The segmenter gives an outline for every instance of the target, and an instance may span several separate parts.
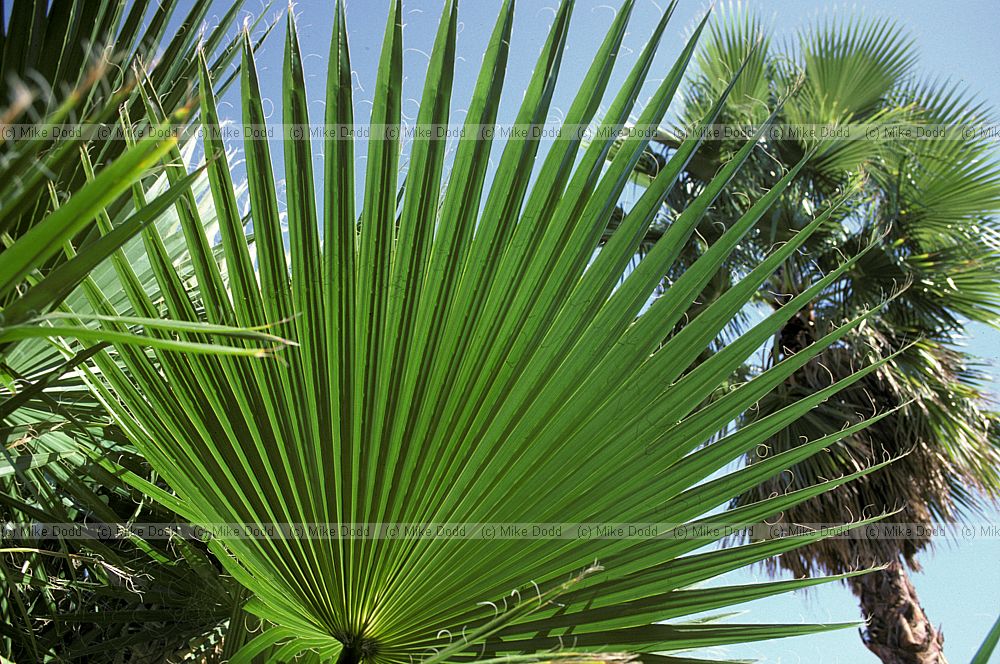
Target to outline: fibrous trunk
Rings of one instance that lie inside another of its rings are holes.
[[[943,652],[943,634],[933,626],[921,607],[915,590],[902,563],[894,560],[885,570],[872,572],[856,578],[852,584],[868,623],[862,634],[862,638],[868,648],[886,664],[948,664]]]

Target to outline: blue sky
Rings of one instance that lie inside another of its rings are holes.
[[[926,77],[962,82],[994,108],[1000,109],[1000,38],[1000,15],[995,4],[986,0],[945,3],[922,0],[915,1],[797,2],[793,0],[757,0],[747,3],[772,24],[778,43],[821,18],[854,15],[893,18],[914,37],[920,57],[918,69]],[[946,653],[952,663],[968,661],[1000,610],[1000,540],[977,538],[972,541],[939,541],[934,551],[921,555],[924,571],[912,576],[929,618],[944,628]],[[711,654],[735,657],[756,657],[770,663],[852,664],[878,661],[862,645],[856,631],[849,631],[731,648]],[[857,601],[845,587],[830,585],[749,605],[744,620],[764,622],[847,621],[858,619]],[[551,20],[556,0],[519,0],[501,121],[512,119]],[[388,4],[388,0],[347,0],[352,64],[357,73],[356,116],[360,122],[366,120]],[[568,104],[608,24],[618,0],[579,0],[554,104],[554,117]],[[499,0],[465,0],[460,4],[459,61],[456,72],[454,118],[461,121],[461,106],[469,97],[482,53],[493,25]],[[404,115],[414,117],[441,4],[440,0],[404,0],[406,77]],[[320,116],[334,0],[302,0],[295,4],[315,119]],[[654,65],[650,89],[666,71],[684,44],[684,37],[707,5],[696,0],[681,0]],[[660,9],[652,0],[638,0],[622,62],[610,86],[614,90],[659,17]],[[283,29],[279,29],[258,57],[263,89],[279,96]],[[973,352],[995,363],[1000,362],[1000,333],[975,326],[967,345]],[[747,570],[726,577],[729,582],[744,583],[765,578],[760,570]],[[1000,512],[994,509],[977,522],[1000,523]],[[222,114],[237,119],[235,108],[222,108]]]

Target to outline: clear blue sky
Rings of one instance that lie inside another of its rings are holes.
[[[995,3],[985,0],[945,3],[928,0],[909,1],[799,2],[792,0],[754,0],[748,4],[771,21],[779,41],[821,17],[858,14],[894,18],[915,37],[920,56],[919,70],[928,76],[960,81],[1000,110],[1000,10]],[[936,550],[921,556],[925,571],[913,576],[921,601],[933,622],[943,626],[946,652],[952,664],[968,661],[1000,610],[1000,540],[976,539],[970,542],[939,541]],[[847,630],[830,634],[730,648],[711,655],[734,657],[756,657],[770,663],[852,664],[878,661],[862,645],[856,631]],[[830,584],[814,591],[748,604],[745,620],[799,622],[851,621],[858,618],[857,602],[845,587]],[[359,122],[366,118],[389,0],[347,0],[352,64],[357,73],[356,114]],[[502,120],[511,120],[551,20],[557,0],[519,0]],[[566,108],[606,28],[618,0],[579,0],[554,109]],[[442,0],[404,0],[406,77],[404,115],[414,117]],[[456,114],[468,98],[500,0],[464,0],[460,5],[459,56],[454,94]],[[333,0],[301,0],[296,6],[315,119],[321,117],[324,74],[331,30]],[[651,74],[654,84],[679,53],[684,36],[707,6],[698,0],[681,0]],[[658,6],[666,6],[668,0],[637,0],[623,61],[611,86],[614,90],[660,15]],[[258,59],[264,89],[279,99],[283,29],[278,29]],[[1000,363],[1000,333],[976,327],[968,344],[973,352]],[[727,581],[745,584],[763,576],[751,569],[728,576]],[[993,509],[982,521],[1000,523],[1000,513]],[[237,121],[234,108],[221,110]]]

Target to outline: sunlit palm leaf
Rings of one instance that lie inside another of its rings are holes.
[[[654,180],[609,242],[594,256],[610,218],[648,141],[645,135],[628,136],[605,167],[614,134],[629,118],[672,9],[667,11],[604,117],[603,138],[583,147],[575,130],[544,147],[534,135],[506,141],[489,185],[485,182],[492,137],[478,130],[496,119],[512,23],[513,2],[504,3],[482,66],[449,178],[444,178],[445,142],[440,136],[415,139],[402,201],[397,200],[403,45],[401,4],[391,8],[376,83],[360,216],[355,213],[353,144],[332,138],[325,145],[322,242],[315,204],[309,139],[285,141],[290,259],[286,262],[268,145],[247,137],[248,179],[259,272],[233,198],[232,177],[220,143],[210,138],[205,148],[228,274],[223,276],[192,204],[179,209],[205,318],[212,324],[275,325],[275,332],[298,340],[284,363],[140,350],[120,344],[93,357],[92,387],[181,500],[177,509],[199,523],[463,524],[471,538],[279,537],[216,539],[210,546],[232,575],[255,595],[245,608],[272,626],[233,661],[246,661],[265,649],[276,662],[307,650],[315,660],[402,662],[415,658],[454,661],[553,651],[663,653],[826,630],[836,625],[657,624],[795,588],[799,583],[692,591],[691,585],[822,537],[816,534],[691,555],[708,541],[686,539],[490,538],[479,524],[722,521],[734,527],[750,524],[882,466],[711,517],[704,514],[769,475],[857,430],[836,431],[772,465],[702,482],[726,464],[882,365],[880,361],[701,451],[694,451],[804,364],[870,318],[864,313],[764,374],[702,408],[704,401],[796,312],[854,265],[848,260],[703,364],[698,356],[782,262],[829,220],[834,204],[690,323],[681,322],[700,291],[795,176],[794,168],[650,305],[649,300],[708,210],[757,146],[759,135],[745,142],[622,282],[621,275],[698,141],[690,142]],[[530,127],[545,122],[568,33],[572,2],[561,3],[518,112],[518,123]],[[458,17],[456,4],[447,2],[435,41],[419,116],[422,124],[448,123]],[[618,57],[633,2],[627,1],[616,16],[565,118],[568,127],[592,123]],[[354,125],[344,7],[337,3],[325,118],[336,125]],[[286,129],[308,123],[302,63],[293,17],[289,17],[285,54],[283,114]],[[704,21],[638,117],[638,130],[656,129],[680,84]],[[152,263],[171,318],[201,320],[191,295],[164,262]],[[250,43],[244,40],[243,123],[259,125],[264,116]],[[116,265],[135,312],[145,318],[156,314],[127,264]],[[203,60],[201,117],[210,137],[219,117]],[[103,293],[92,286],[87,295],[100,314],[113,311]],[[147,226],[152,255],[162,253]]]

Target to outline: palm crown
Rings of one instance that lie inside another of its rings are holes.
[[[996,324],[1000,279],[995,211],[1000,207],[1000,169],[988,158],[989,142],[954,129],[978,126],[991,120],[985,108],[953,86],[916,81],[914,46],[897,27],[885,21],[826,22],[802,33],[796,47],[782,52],[771,44],[761,22],[750,11],[723,12],[699,52],[679,125],[690,124],[719,92],[722,73],[742,66],[743,73],[720,117],[731,123],[757,123],[767,117],[767,105],[790,87],[799,87],[778,115],[786,125],[840,127],[878,137],[873,140],[826,141],[775,135],[739,174],[740,192],[766,190],[779,176],[782,164],[794,164],[809,148],[819,151],[700,298],[709,304],[776,243],[795,237],[816,209],[835,197],[859,166],[868,174],[862,194],[840,209],[762,287],[755,299],[767,309],[778,308],[876,236],[878,242],[835,285],[792,317],[771,342],[765,367],[793,355],[888,291],[896,295],[867,322],[790,377],[741,420],[744,427],[851,373],[865,353],[900,351],[885,364],[746,455],[751,464],[792,449],[838,422],[859,420],[878,412],[893,411],[887,417],[846,439],[846,444],[812,457],[763,482],[733,501],[736,507],[869,465],[874,459],[902,456],[896,464],[782,512],[781,521],[791,524],[820,524],[858,517],[881,509],[898,509],[907,529],[899,536],[827,539],[768,560],[769,569],[785,568],[797,576],[819,571],[830,573],[901,560],[919,570],[914,554],[929,545],[934,522],[947,521],[1000,495],[1000,452],[995,415],[983,390],[984,373],[958,345],[967,320]],[[669,206],[682,210],[738,144],[721,140],[691,165]],[[724,196],[698,229],[709,243],[748,205],[742,195]],[[891,631],[878,617],[879,591],[864,591],[875,576],[850,581],[869,613],[877,613],[868,632],[869,643],[891,662],[890,648],[878,649],[879,632]],[[937,140],[890,138],[896,126],[931,129],[949,126],[947,137]],[[684,261],[696,260],[704,246],[693,242]],[[677,144],[670,131],[663,131],[661,142],[669,148]]]
[[[912,523],[952,518],[956,508],[969,508],[1000,490],[997,446],[991,417],[975,362],[955,345],[967,319],[995,324],[1000,286],[996,227],[992,215],[1000,205],[1000,169],[985,159],[988,143],[951,134],[951,140],[818,142],[810,147],[809,140],[770,140],[737,175],[747,190],[767,190],[783,164],[795,163],[809,147],[819,151],[730,261],[730,276],[745,271],[773,245],[796,235],[815,210],[836,197],[860,165],[867,174],[863,193],[831,216],[830,223],[803,243],[804,248],[765,282],[757,298],[769,307],[778,307],[877,236],[879,240],[829,292],[798,313],[773,341],[771,362],[792,355],[883,293],[900,291],[870,320],[760,403],[760,413],[769,413],[835,379],[852,373],[855,360],[874,348],[882,352],[902,349],[885,366],[781,433],[773,442],[772,452],[794,447],[797,440],[843,419],[899,407],[899,411],[851,438],[853,442],[794,468],[793,486],[802,486],[881,456],[909,453],[892,467],[788,512],[799,523],[818,523],[863,513],[870,505],[907,507]],[[913,46],[898,29],[882,21],[822,25],[801,35],[801,70],[761,39],[762,25],[749,13],[736,12],[717,21],[697,57],[698,67],[681,120],[690,123],[719,91],[718,73],[748,61],[721,117],[733,123],[763,120],[765,103],[792,85],[802,88],[786,102],[779,116],[785,123],[874,127],[887,136],[893,125],[970,127],[990,121],[985,110],[951,87],[912,82]],[[842,571],[854,565],[859,553],[812,557],[812,552],[840,544],[828,541],[778,559],[796,574],[807,572],[814,561],[823,569]],[[709,242],[729,225],[728,216],[746,208],[744,194],[725,196],[698,229]],[[894,543],[865,540],[853,545],[874,548],[862,558],[870,562],[894,558]],[[680,210],[705,184],[695,168],[685,175],[689,186],[676,192]],[[734,145],[721,140],[700,155],[717,163]],[[746,500],[767,496],[787,481],[761,484]],[[916,539],[903,545],[907,559],[928,540],[915,534]],[[700,253],[698,243],[689,246],[692,258]]]

